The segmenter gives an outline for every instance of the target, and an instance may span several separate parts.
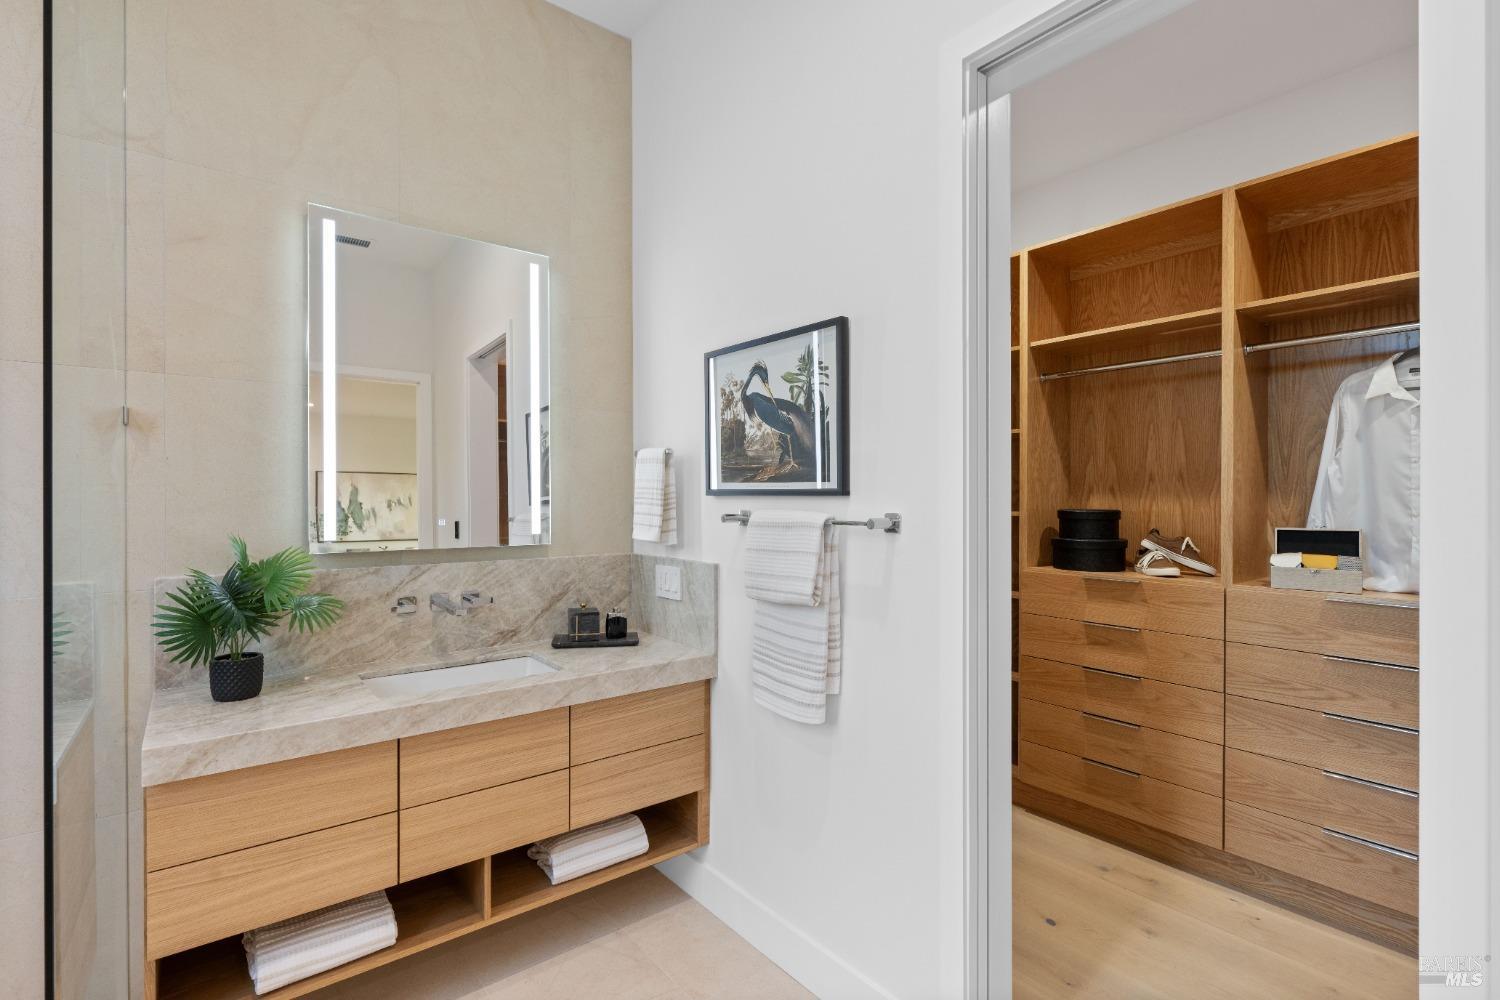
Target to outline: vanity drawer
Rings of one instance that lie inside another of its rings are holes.
[[[1418,799],[1416,794],[1301,765],[1232,749],[1225,750],[1225,798],[1318,827],[1328,827],[1407,851],[1418,851]]]
[[[1021,697],[1053,705],[1091,713],[1219,745],[1223,743],[1224,727],[1223,694],[1217,692],[1036,658],[1028,655],[1020,657]]]
[[[1272,589],[1264,586],[1236,586],[1229,589],[1227,608],[1227,637],[1229,641],[1412,666],[1418,666],[1418,613],[1415,602],[1393,594],[1389,599]]]
[[[688,738],[587,763],[571,768],[571,828],[576,829],[650,805],[707,788],[707,738],[699,735]]]
[[[1304,823],[1235,802],[1225,802],[1225,851],[1407,914],[1416,914],[1417,904],[1418,862],[1415,857],[1348,839],[1337,830]]]
[[[400,814],[400,877],[402,882],[511,849],[566,831],[569,827],[569,773],[563,770],[402,810]]]
[[[403,809],[477,790],[492,787],[567,768],[569,761],[569,709],[556,709],[402,739],[400,743],[400,802]]]
[[[1020,778],[1023,782],[1197,842],[1219,847],[1222,842],[1222,798],[1208,794],[1136,773],[1129,773],[1086,758],[1058,751],[1024,741],[1019,744]]]
[[[1025,655],[1097,668],[1215,691],[1223,690],[1224,660],[1223,642],[1214,639],[1137,629],[1129,627],[1037,615],[1029,612],[1022,614],[1021,649]]]
[[[1229,747],[1401,788],[1416,791],[1418,779],[1418,734],[1414,731],[1393,728],[1382,724],[1232,696],[1226,698],[1225,744]]]
[[[1226,691],[1231,694],[1314,710],[1330,712],[1410,728],[1418,727],[1418,672],[1413,668],[1306,652],[1230,643],[1226,651]]]
[[[1127,573],[1080,573],[1057,570],[1049,566],[1026,569],[1021,573],[1021,589],[1028,611],[1042,615],[1219,639],[1224,637],[1224,591],[1219,585],[1180,578],[1168,580]]]
[[[1223,748],[1218,745],[1082,711],[1055,706],[1023,698],[1019,704],[1019,739],[1048,748],[1091,759],[1214,795],[1221,795],[1223,788]]]
[[[149,830],[145,862],[149,872],[391,812],[397,808],[397,746],[393,741],[147,787],[144,791],[145,821]]]
[[[607,700],[573,706],[571,720],[571,761],[576,765],[705,733],[707,728],[707,683],[701,681]]]
[[[397,884],[397,816],[390,813],[158,871],[146,875],[146,958],[155,959]]]

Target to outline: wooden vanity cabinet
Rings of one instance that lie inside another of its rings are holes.
[[[146,788],[146,958],[148,998],[249,998],[254,996],[238,934],[385,888],[397,915],[396,946],[266,995],[277,998],[295,997],[704,845],[708,838],[708,682],[703,681]],[[639,815],[648,832],[649,853],[554,887],[525,852],[534,841],[627,813]]]

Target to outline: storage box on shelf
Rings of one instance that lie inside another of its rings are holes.
[[[1417,231],[1417,140],[1413,135],[1317,162],[1023,252],[1019,309],[1022,431],[1020,797],[1154,852],[1403,949],[1415,947],[1418,600],[1414,595],[1338,595],[1271,589],[1266,581],[1274,528],[1305,524],[1332,397],[1341,380],[1417,343],[1412,331],[1247,353],[1244,348],[1415,322],[1420,318]],[[1134,542],[1152,527],[1192,537],[1220,578],[1148,579],[1136,574],[1071,574],[1048,566],[1056,507],[1119,507],[1124,535]],[[1217,350],[1219,356],[1063,378],[1046,377],[1087,368]],[[1223,824],[1202,823],[1191,794],[1148,794],[1162,784],[1216,800]]]
[[[282,1000],[304,994],[701,846],[708,838],[708,703],[706,682],[694,683],[148,788],[147,793],[147,999],[242,1000],[254,996],[239,933],[383,888],[389,891],[399,935],[392,947],[266,995]],[[524,851],[533,841],[627,812],[640,815],[651,843],[648,853],[554,887]]]

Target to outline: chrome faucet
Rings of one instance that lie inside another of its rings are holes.
[[[461,617],[466,614],[467,604],[455,603],[448,593],[432,593],[429,599],[429,608],[434,611],[443,611],[454,616]]]

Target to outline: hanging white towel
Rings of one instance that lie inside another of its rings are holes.
[[[628,814],[580,829],[539,841],[527,850],[528,857],[536,861],[553,885],[596,871],[647,852],[649,843],[644,826],[637,816]]]
[[[675,545],[678,541],[676,492],[670,449],[658,448],[643,448],[636,453],[634,490],[633,539]]]
[[[365,896],[247,932],[241,937],[256,995],[261,995],[393,945],[397,937],[397,926],[393,910],[383,890]]]
[[[841,690],[842,655],[841,590],[837,536],[825,514],[782,512],[773,515],[753,514],[747,533],[746,593],[755,598],[751,643],[752,694],[758,704],[787,718],[812,725],[826,722],[827,697]]]

